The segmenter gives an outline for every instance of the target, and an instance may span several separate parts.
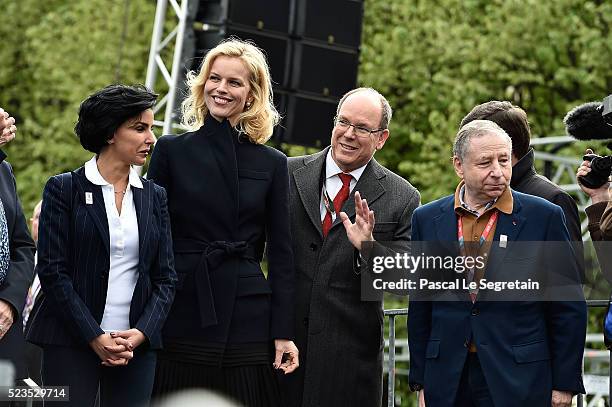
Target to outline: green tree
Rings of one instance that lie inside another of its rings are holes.
[[[80,102],[95,90],[114,82],[144,83],[155,9],[155,3],[144,0],[119,1],[97,0],[50,0],[42,2],[34,0],[9,1],[3,16],[10,24],[0,25],[0,36],[4,43],[0,50],[3,68],[0,74],[0,105],[17,117],[18,125],[17,139],[10,143],[6,150],[16,175],[19,194],[27,214],[40,198],[44,184],[51,175],[78,167],[92,155],[82,149],[73,131]]]
[[[452,192],[457,181],[450,164],[452,142],[461,118],[476,104],[493,99],[508,99],[521,106],[528,112],[534,136],[563,135],[562,117],[573,106],[591,100],[600,100],[612,91],[612,42],[610,36],[612,21],[612,3],[604,0],[438,0],[366,0],[359,81],[362,85],[376,88],[389,98],[394,110],[389,143],[376,156],[381,162],[408,179],[421,190],[424,203]],[[9,0],[3,2],[0,56],[0,105],[17,117],[18,136],[6,149],[16,174],[19,192],[27,212],[31,211],[49,176],[81,165],[91,155],[82,150],[73,132],[79,103],[93,91],[114,82],[133,83],[144,82],[156,3],[149,0]],[[398,388],[407,406],[406,388],[403,382]],[[405,335],[405,322],[398,322],[398,335]],[[288,147],[291,153],[312,152],[298,147]]]
[[[426,202],[451,192],[457,182],[450,165],[451,145],[461,119],[474,105],[493,99],[514,101],[528,112],[534,136],[564,135],[562,118],[571,107],[589,100],[600,100],[612,90],[612,42],[610,36],[612,21],[612,3],[603,1],[578,1],[574,0],[542,1],[533,0],[517,1],[444,0],[436,2],[413,0],[380,1],[367,0],[365,8],[360,74],[360,84],[377,88],[388,97],[395,111],[389,144],[380,154],[380,159],[418,186]]]
[[[612,3],[603,1],[558,0],[554,1],[522,0],[441,0],[436,2],[421,0],[366,0],[359,81],[361,85],[374,87],[387,96],[394,110],[390,138],[384,149],[377,153],[377,159],[412,182],[421,191],[424,204],[452,192],[458,181],[451,165],[452,143],[462,117],[475,105],[490,100],[509,100],[523,107],[528,113],[535,137],[564,135],[562,119],[567,111],[574,106],[590,100],[600,100],[612,91],[612,42],[610,36],[612,21]],[[396,388],[404,406],[414,405],[414,396],[409,395],[405,378],[399,375]],[[406,306],[405,302],[391,299],[385,303],[385,308]],[[397,323],[397,337],[406,337],[405,323]],[[581,148],[576,146],[568,152],[579,156]],[[591,327],[598,316],[591,312]]]

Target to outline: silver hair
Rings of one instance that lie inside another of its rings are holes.
[[[463,161],[467,154],[471,141],[473,137],[480,137],[491,133],[499,135],[507,141],[510,151],[512,151],[512,141],[508,134],[497,124],[495,122],[488,120],[474,120],[461,127],[456,136],[453,146],[453,155],[459,158],[460,161]]]
[[[379,126],[380,129],[387,129],[390,123],[392,116],[392,109],[389,103],[385,97],[381,93],[374,89],[370,87],[361,87],[349,91],[343,95],[339,102],[337,107],[336,116],[338,116],[342,105],[348,96],[360,92],[367,92],[371,93],[375,95],[379,98],[381,105],[381,120]]]

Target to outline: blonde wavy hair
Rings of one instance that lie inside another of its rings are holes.
[[[239,131],[247,135],[251,142],[263,145],[272,135],[274,126],[280,122],[280,116],[273,103],[273,98],[271,78],[266,58],[262,50],[250,42],[233,37],[223,41],[207,53],[198,73],[191,71],[187,74],[187,84],[190,90],[187,98],[181,104],[182,118],[182,124],[191,130],[195,130],[202,126],[208,111],[204,96],[204,85],[209,76],[213,62],[219,56],[235,57],[240,59],[247,68],[250,74],[249,80],[250,90],[250,95],[253,99],[251,105],[239,115],[236,126]]]

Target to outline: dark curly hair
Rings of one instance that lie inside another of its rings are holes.
[[[115,84],[106,87],[94,93],[82,102],[79,109],[79,117],[74,130],[79,139],[82,146],[87,150],[97,154],[104,148],[113,137],[117,129],[128,120],[138,116],[144,111],[153,107],[157,99],[157,95],[142,85],[129,86],[119,84]]]

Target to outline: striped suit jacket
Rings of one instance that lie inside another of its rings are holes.
[[[101,187],[89,182],[82,167],[77,170],[50,178],[45,187],[39,226],[38,257],[37,270],[42,286],[42,295],[37,298],[26,329],[27,341],[41,345],[87,346],[91,340],[104,333],[100,327],[105,305],[110,264],[110,239],[107,219]],[[147,338],[152,349],[161,348],[161,331],[174,297],[176,280],[166,194],[164,189],[142,178],[143,189],[133,188],[133,194],[139,231],[139,253],[138,278],[131,304],[129,318],[131,327],[139,329]],[[86,203],[85,193],[92,193],[93,202]]]

